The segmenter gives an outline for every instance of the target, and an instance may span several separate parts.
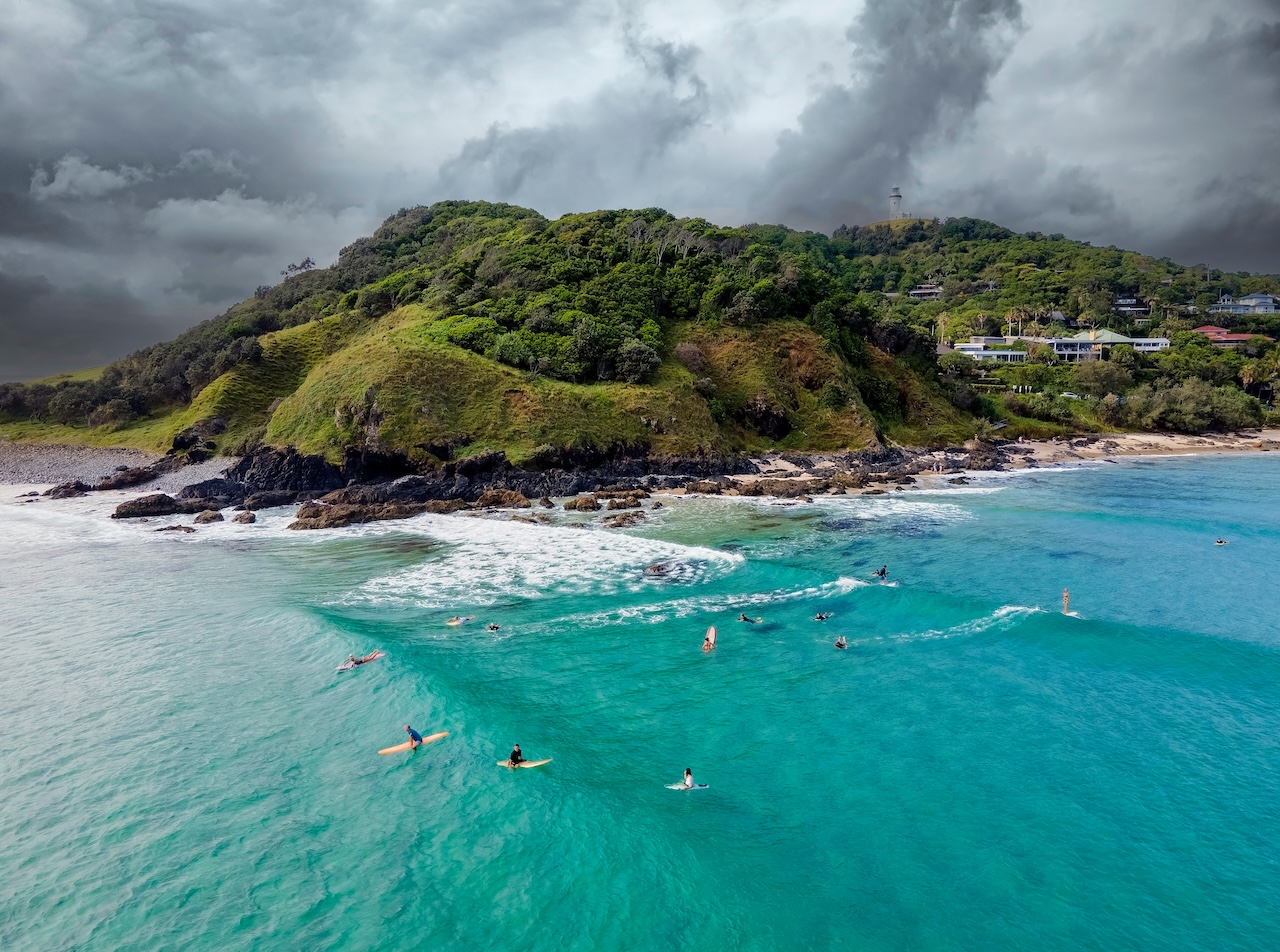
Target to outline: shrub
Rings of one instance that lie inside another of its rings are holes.
[[[647,345],[634,338],[630,338],[624,342],[618,350],[617,363],[618,376],[631,383],[639,383],[644,381],[657,369],[661,362],[656,352]]]

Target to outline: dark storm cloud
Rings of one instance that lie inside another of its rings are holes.
[[[133,298],[122,286],[97,284],[82,288],[58,288],[42,277],[13,277],[0,272],[0,340],[5,345],[0,352],[0,382],[35,378],[66,370],[96,367],[140,346],[157,341],[169,332],[163,323],[155,319],[143,303]]]
[[[857,82],[833,84],[821,92],[801,113],[798,130],[784,133],[769,166],[762,201],[776,220],[827,227],[838,218],[863,221],[881,217],[889,187],[910,179],[915,153],[932,136],[954,130],[986,97],[989,80],[1000,65],[1022,16],[1019,0],[870,0],[848,31]]]
[[[693,5],[670,0],[314,0],[306,5],[237,0],[44,0],[7,6],[0,37],[0,377],[103,362],[212,316],[307,255],[323,263],[397,207],[448,198],[507,199],[548,213],[655,204],[729,224],[762,219],[820,228],[884,218],[886,189],[903,185],[908,210],[925,215],[978,214],[1019,230],[1035,229],[1228,267],[1280,271],[1280,122],[1280,0],[976,0],[719,0]]]

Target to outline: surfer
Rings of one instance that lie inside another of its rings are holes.
[[[738,621],[753,624],[759,623],[763,619],[758,617],[753,619],[745,615],[745,613],[740,613]]]
[[[374,660],[379,653],[378,650],[376,650],[362,657],[358,658],[353,655],[349,655],[347,662],[353,666],[361,665],[370,661]]]
[[[644,573],[650,576],[661,576],[666,574],[668,570],[668,566],[664,563],[654,563],[647,566]]]
[[[523,755],[519,744],[517,742],[514,746],[508,760],[508,766],[515,767],[526,760]]]
[[[404,725],[404,731],[408,733],[410,738],[410,749],[414,749],[418,746],[422,745],[423,741],[422,736],[408,725]]]
[[[887,578],[887,565],[882,565],[881,569],[872,574],[884,582]]]
[[[820,612],[814,615],[814,621],[825,621],[831,617],[831,613],[824,613]]]
[[[694,779],[692,773],[691,768],[686,768],[682,782],[686,788],[691,789],[694,787]]]
[[[708,653],[716,647],[717,634],[714,626],[708,628],[704,638],[702,649],[703,653]]]
[[[836,638],[835,643],[835,649],[847,649],[847,642],[845,636],[841,635]]]
[[[490,623],[486,626],[488,631],[500,631],[501,626],[495,623]]]
[[[1215,544],[1220,546],[1228,544],[1227,540],[1220,538],[1218,538],[1215,543]]]
[[[468,621],[470,621],[472,616],[454,616],[446,621],[446,625],[455,626],[460,625]]]

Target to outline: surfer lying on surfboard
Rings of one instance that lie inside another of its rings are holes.
[[[450,626],[457,626],[471,620],[473,616],[454,616],[447,620],[446,624]]]
[[[842,635],[837,637],[835,641],[835,649],[847,649],[847,642],[845,636]]]
[[[740,613],[738,621],[753,624],[759,623],[763,620],[761,617],[751,618],[745,615],[745,613]]]

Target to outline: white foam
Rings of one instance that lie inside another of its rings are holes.
[[[450,548],[416,567],[369,581],[343,600],[348,601],[402,602],[426,609],[490,605],[501,601],[583,593],[609,593],[624,590],[638,591],[650,585],[695,580],[730,571],[744,560],[742,555],[701,547],[681,545],[598,529],[551,525],[534,525],[506,520],[429,515],[394,524],[402,531],[411,531],[446,544]],[[657,561],[669,565],[668,574],[656,580],[645,575],[644,568]]]

